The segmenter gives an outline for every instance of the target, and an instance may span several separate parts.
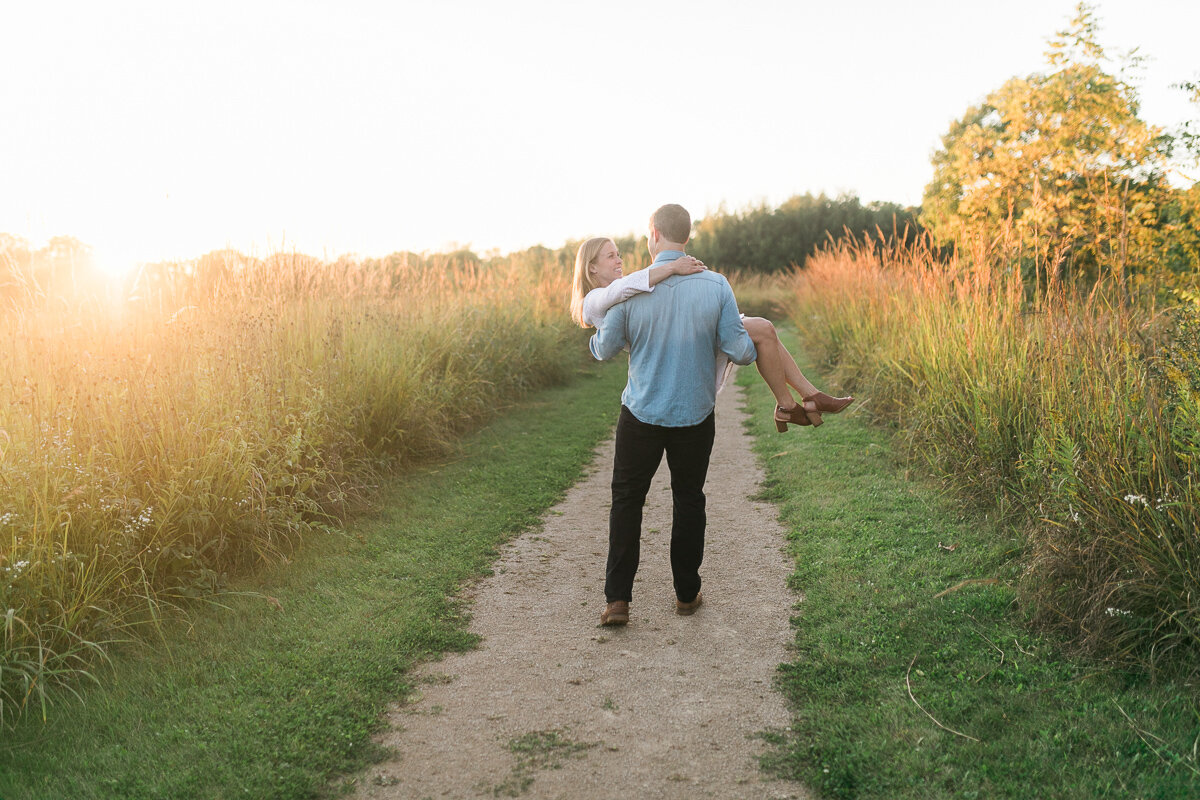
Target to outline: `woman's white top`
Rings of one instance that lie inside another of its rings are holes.
[[[599,328],[609,308],[641,292],[652,292],[654,288],[649,283],[649,268],[618,278],[607,286],[591,290],[584,298],[582,309],[582,315],[585,322],[593,328]],[[723,388],[726,380],[732,371],[733,364],[723,352],[716,352],[715,384],[718,394]]]
[[[649,269],[643,269],[617,279],[605,287],[593,289],[584,298],[582,312],[584,322],[594,328],[599,328],[608,310],[613,306],[639,293],[654,291],[649,282]]]

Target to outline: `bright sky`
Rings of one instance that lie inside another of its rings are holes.
[[[480,252],[561,245],[566,239],[642,232],[649,213],[665,201],[685,204],[695,216],[813,191],[916,205],[930,176],[929,156],[952,121],[1010,77],[1042,70],[1046,40],[1071,18],[1076,0],[1014,0],[987,4],[970,0],[613,0],[603,3],[527,0],[295,0],[6,2],[0,20],[0,231],[22,235],[39,247],[50,235],[75,235],[111,264],[194,256],[226,246],[259,255],[291,249],[326,257],[444,249],[460,243]],[[1170,83],[1200,77],[1198,0],[1105,0],[1099,4],[1102,43],[1111,53],[1136,47],[1151,59],[1142,81],[1143,119],[1165,126],[1200,115]]]

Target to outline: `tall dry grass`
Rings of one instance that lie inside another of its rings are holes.
[[[291,552],[305,534],[327,528],[364,500],[381,474],[406,461],[444,451],[458,435],[532,387],[564,380],[577,364],[577,335],[565,313],[569,276],[550,270],[393,262],[327,264],[298,255],[261,261],[221,252],[192,263],[161,265],[143,272],[132,289],[64,295],[30,289],[0,315],[6,347],[0,353],[0,724],[36,707],[42,715],[56,691],[71,691],[117,640],[127,639],[188,598],[213,596],[231,573],[242,573]]]
[[[843,243],[817,254],[794,277],[792,319],[805,337],[876,414],[893,421],[963,497],[1012,512],[1011,519],[1028,533],[1022,598],[1035,621],[1062,630],[1093,652],[1159,667],[1194,669],[1200,646],[1200,366],[1200,315],[1189,305],[1161,313],[1128,304],[1123,293],[1103,284],[1079,291],[1059,285],[1032,294],[1014,268],[982,250],[970,257],[941,261],[921,243],[906,247]]]
[[[735,294],[740,312],[749,316],[759,316],[770,319],[782,319],[786,317],[791,303],[791,295],[786,286],[786,278],[779,273],[770,273],[748,270],[735,270],[724,273]]]

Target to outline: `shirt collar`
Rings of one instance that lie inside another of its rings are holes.
[[[663,262],[677,260],[685,255],[684,251],[678,250],[666,250],[660,252],[654,259],[653,264],[657,264]]]

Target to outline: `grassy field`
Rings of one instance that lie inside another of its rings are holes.
[[[897,426],[911,446],[967,504],[1003,510],[1022,530],[1022,567],[1018,589],[1022,604],[1044,629],[1053,629],[1101,657],[1194,680],[1200,659],[1200,316],[1200,306],[1184,301],[1164,310],[1134,303],[1127,287],[1110,281],[1080,288],[1053,283],[1037,291],[1022,279],[1019,265],[988,256],[985,248],[944,262],[922,247],[875,247],[842,245],[814,256],[792,285],[791,317],[814,353],[836,366],[850,388],[871,394],[873,413]]]
[[[9,343],[0,354],[0,610],[0,729],[21,714],[50,715],[52,703],[86,678],[118,641],[153,635],[153,626],[176,605],[221,591],[231,579],[289,558],[300,541],[347,518],[397,465],[445,451],[460,433],[476,427],[531,390],[565,381],[578,348],[564,309],[568,279],[559,273],[430,264],[319,262],[300,256],[279,256],[263,262],[227,253],[145,271],[133,288],[91,287],[55,294],[34,294],[0,309],[0,327]]]
[[[829,418],[826,426],[778,435],[761,414],[749,422],[769,473],[763,495],[780,505],[798,565],[790,584],[803,598],[796,617],[796,658],[780,668],[779,686],[795,713],[790,732],[775,735],[766,769],[798,778],[830,798],[1090,797],[1185,798],[1200,792],[1195,750],[1200,724],[1185,687],[1065,655],[1060,642],[1030,632],[1016,590],[1024,546],[1018,533],[991,519],[966,514],[923,479],[891,432],[866,424],[872,397],[861,396],[856,411]],[[593,445],[610,431],[624,371],[619,364],[584,373],[571,387],[541,393],[465,443],[453,459],[415,471],[382,493],[382,511],[337,532],[310,536],[289,563],[236,583],[221,605],[201,608],[189,623],[170,622],[160,645],[123,653],[102,686],[83,691],[84,703],[58,707],[48,723],[26,718],[0,745],[0,798],[321,797],[339,794],[348,776],[378,756],[369,739],[387,702],[412,690],[406,671],[421,658],[473,645],[454,597],[463,583],[485,572],[499,542],[528,525],[576,478]],[[766,387],[748,370],[742,373],[755,408],[770,407]]]
[[[455,597],[463,583],[486,571],[497,546],[560,496],[614,421],[623,368],[586,368],[569,387],[543,391],[475,436],[457,438],[540,384],[563,380],[578,361],[583,335],[556,327],[551,285],[512,274],[414,272],[406,289],[425,293],[426,305],[400,303],[385,273],[356,277],[299,264],[236,281],[186,289],[225,296],[231,310],[188,308],[174,295],[134,319],[70,323],[64,315],[12,317],[24,347],[11,352],[0,474],[18,504],[0,517],[6,605],[50,611],[10,614],[3,631],[7,703],[33,709],[0,737],[0,798],[320,797],[339,793],[345,777],[376,757],[370,738],[383,707],[411,689],[406,671],[420,659],[470,645]],[[769,474],[764,496],[780,504],[798,562],[791,586],[801,594],[795,660],[781,667],[779,684],[796,715],[765,766],[836,798],[1081,797],[1182,798],[1200,795],[1200,718],[1190,678],[1071,655],[1066,640],[1031,625],[1046,608],[1029,589],[1030,566],[1047,541],[1026,528],[1019,485],[1040,498],[1053,457],[1009,463],[1004,444],[1024,430],[1101,434],[1105,427],[1073,428],[1074,411],[1034,414],[1018,380],[996,378],[984,367],[1005,362],[1020,315],[1005,316],[1001,333],[970,321],[1001,295],[990,289],[956,309],[929,274],[908,286],[852,260],[839,285],[834,264],[812,274],[848,313],[829,317],[830,302],[799,307],[807,347],[841,355],[860,402],[825,426],[778,436],[759,414],[750,423]],[[955,462],[950,439],[935,436],[931,386],[948,399],[956,433],[978,424],[980,449]],[[1185,521],[1190,494],[1132,516],[1136,531]],[[1068,506],[1071,542],[1109,505]],[[43,722],[38,691],[59,675],[83,702],[55,694]],[[955,465],[960,499],[941,493],[923,476]],[[1087,349],[1078,324],[1070,336],[1051,325],[1077,362]],[[776,286],[749,286],[753,307],[771,312]],[[1092,376],[1068,385],[1097,403],[1103,382]],[[765,385],[746,370],[755,408],[770,407]],[[52,635],[61,635],[60,659],[30,657]],[[372,498],[383,511],[339,523]],[[959,378],[970,403],[939,377],[933,366]],[[130,623],[144,631],[140,644],[107,641],[120,639]],[[979,487],[1001,487],[998,516]],[[1159,366],[1187,365],[1186,355],[1167,351]],[[916,296],[922,324],[903,323]],[[399,387],[394,362],[418,377]],[[399,482],[382,478],[399,464],[409,469]],[[94,644],[120,655],[107,668]],[[1044,511],[1042,526],[1066,526]],[[1012,469],[1031,482],[1010,485]],[[1065,369],[1067,357],[1041,357]]]
[[[405,674],[419,660],[472,645],[455,596],[463,585],[486,571],[501,542],[536,522],[580,474],[595,445],[612,431],[625,374],[622,364],[587,369],[568,387],[540,392],[488,428],[467,438],[448,461],[414,470],[381,491],[379,511],[337,531],[307,537],[291,563],[277,565],[251,580],[236,581],[216,605],[198,609],[188,622],[169,622],[155,647],[122,653],[99,687],[83,690],[83,703],[57,706],[47,723],[29,717],[0,740],[0,796],[7,800],[178,798],[288,798],[337,796],[345,776],[377,756],[369,737],[387,704],[414,688]]]
[[[871,392],[860,392],[856,404],[818,429],[806,428],[778,437],[765,415],[753,415],[749,423],[768,473],[764,496],[780,505],[797,565],[790,584],[803,598],[796,615],[796,657],[780,669],[778,682],[795,714],[790,731],[777,738],[767,769],[807,782],[823,797],[930,800],[934,798],[1190,798],[1200,796],[1200,721],[1193,687],[1065,654],[1062,641],[1032,632],[1017,592],[1029,547],[1021,533],[989,515],[968,513],[934,486],[923,462],[906,461],[904,441],[889,430],[867,424],[877,401]],[[741,374],[755,408],[770,406],[768,389],[747,370]]]

